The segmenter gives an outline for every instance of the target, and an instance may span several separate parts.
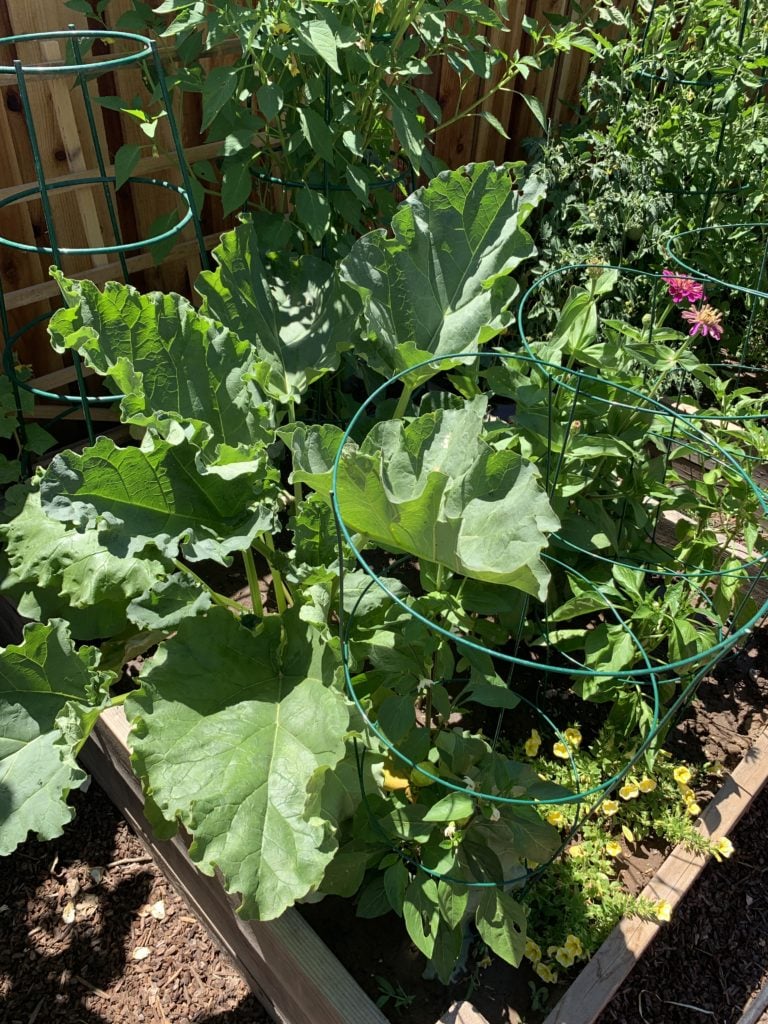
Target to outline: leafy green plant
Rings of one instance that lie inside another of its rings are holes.
[[[243,207],[255,194],[258,209],[276,212],[271,230],[280,234],[286,226],[281,217],[289,212],[308,246],[331,240],[344,251],[353,235],[392,215],[397,193],[404,194],[415,173],[433,177],[443,166],[432,153],[436,133],[464,118],[482,117],[503,135],[507,130],[483,107],[487,98],[497,91],[509,91],[573,47],[593,52],[596,45],[589,30],[565,18],[543,27],[525,17],[524,30],[530,38],[528,53],[508,53],[497,41],[511,28],[507,2],[356,0],[337,5],[311,0],[281,0],[255,4],[228,0],[216,3],[167,0],[154,10],[139,2],[118,20],[117,28],[153,32],[174,42],[180,61],[170,76],[170,85],[202,96],[201,131],[222,146],[218,172],[208,160],[194,166],[200,201],[204,191],[215,191],[220,177],[220,196],[225,215]],[[439,58],[457,75],[458,91],[455,109],[445,110],[421,84]],[[487,84],[482,97],[467,103],[464,90],[479,77]],[[541,122],[543,115],[536,97],[524,91],[521,96]],[[130,115],[150,120],[135,104],[121,103]],[[210,70],[201,58],[222,55],[222,62]],[[138,160],[138,147],[133,147],[129,159]]]
[[[1,528],[8,569],[2,588],[36,619],[20,647],[5,650],[7,684],[1,697],[5,851],[33,830],[53,836],[69,816],[65,793],[82,778],[73,759],[104,706],[125,703],[133,765],[145,790],[147,814],[160,836],[187,829],[192,860],[241,896],[241,913],[268,921],[308,895],[353,896],[365,918],[394,911],[441,981],[449,980],[474,931],[492,951],[517,966],[525,955],[529,913],[521,894],[532,872],[554,859],[568,841],[550,811],[582,802],[566,772],[538,769],[524,743],[541,679],[563,700],[586,702],[604,731],[616,737],[617,772],[654,762],[647,733],[660,716],[637,674],[657,669],[665,687],[659,706],[683,690],[669,660],[679,653],[699,669],[736,604],[742,576],[711,613],[690,597],[694,590],[655,578],[646,531],[659,501],[700,517],[698,533],[681,531],[670,556],[695,558],[705,574],[717,561],[711,549],[694,543],[716,505],[716,482],[656,473],[667,423],[662,405],[622,403],[618,384],[584,385],[576,431],[573,390],[553,389],[544,367],[489,348],[510,324],[519,266],[535,252],[524,225],[542,196],[539,188],[517,187],[520,168],[481,164],[442,174],[395,213],[391,235],[378,231],[357,241],[339,265],[270,257],[249,222],[224,235],[215,270],[200,276],[201,309],[178,296],[142,295],[128,286],[58,280],[68,306],[52,317],[50,335],[58,350],[75,349],[121,398],[121,417],[140,436],[123,447],[104,437],[82,452],[62,452],[31,481],[12,490]],[[341,454],[334,494],[358,550],[375,563],[385,593],[338,543],[330,487],[342,432],[313,414],[334,385],[365,405]],[[343,377],[343,354],[349,345],[371,376],[384,382],[396,367],[404,372],[398,397],[366,396],[362,376]],[[237,602],[212,581],[237,558],[249,582],[250,601]],[[136,689],[116,695],[113,676],[137,652],[146,656]],[[751,491],[744,481],[732,500],[748,509]],[[511,671],[516,651],[535,678]],[[418,281],[432,290],[420,318]],[[637,559],[637,569],[615,565],[618,553]],[[45,766],[44,778],[27,771],[32,759]]]

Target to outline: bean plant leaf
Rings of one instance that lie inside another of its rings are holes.
[[[459,408],[442,410],[419,417],[406,425],[398,420],[377,424],[360,447],[346,446],[339,470],[336,496],[346,526],[391,549],[446,566],[456,572],[475,579],[514,586],[543,600],[550,574],[540,556],[550,533],[560,528],[535,469],[510,451],[493,451],[481,437],[488,400],[480,395]],[[327,496],[330,491],[334,428],[325,427],[293,431],[294,481],[305,482]]]
[[[142,557],[119,557],[104,547],[102,529],[79,531],[70,525],[47,516],[41,505],[39,479],[28,484],[14,486],[6,494],[6,513],[9,521],[0,526],[0,535],[5,545],[5,558],[8,564],[3,580],[3,589],[13,594],[21,613],[31,618],[67,617],[72,635],[79,640],[111,637],[127,626],[126,611],[129,602],[167,575],[167,565],[152,548],[147,549]]]
[[[392,221],[392,235],[378,229],[358,239],[341,265],[342,279],[362,297],[366,323],[374,341],[360,352],[374,369],[387,377],[432,356],[474,350],[498,335],[509,322],[508,307],[517,293],[517,285],[509,276],[521,262],[536,253],[531,237],[521,226],[544,195],[543,185],[531,181],[518,191],[508,166],[496,168],[489,162],[439,174],[427,187],[417,190],[399,208]]]
[[[262,260],[257,232],[249,222],[223,235],[213,254],[219,266],[212,272],[202,272],[195,287],[203,299],[202,311],[224,324],[252,346],[261,362],[255,372],[260,387],[272,398],[281,402],[298,402],[311,383],[339,366],[339,350],[352,344],[353,313],[349,299],[342,293],[334,269],[328,264],[313,257],[280,259],[267,269]]]
[[[74,648],[65,623],[59,619],[47,624],[34,623],[25,628],[23,643],[0,650],[0,855],[7,855],[33,831],[43,840],[59,836],[74,813],[65,801],[69,792],[87,777],[74,758],[101,711],[109,703],[108,690],[111,675],[97,671],[98,653],[90,647]]]
[[[249,472],[240,472],[231,479],[202,463],[200,449],[184,438],[174,443],[147,435],[141,448],[116,446],[111,439],[103,437],[81,454],[67,451],[54,458],[41,484],[43,508],[51,518],[85,528],[103,524],[102,542],[112,553],[129,558],[151,546],[173,559],[180,552],[191,561],[209,559],[228,565],[231,553],[247,549],[258,534],[272,528],[276,509],[276,471],[270,467],[265,451],[252,461]]]
[[[258,355],[250,344],[197,311],[187,299],[174,294],[140,294],[135,288],[109,281],[101,292],[91,281],[68,280],[56,268],[52,271],[69,306],[54,313],[49,326],[51,341],[56,351],[77,350],[92,369],[106,377],[114,392],[124,395],[121,408],[123,421],[145,427],[157,426],[167,417],[195,424],[210,432],[214,445],[251,445],[264,438],[271,419],[271,409],[250,374]]]
[[[339,685],[336,653],[294,615],[269,617],[253,632],[243,626],[229,611],[215,607],[201,620],[184,620],[175,636],[163,645],[141,677],[142,689],[128,701],[126,710],[132,725],[133,765],[165,820],[180,823],[194,836],[190,854],[206,874],[220,868],[228,888],[242,894],[241,914],[246,917],[271,920],[320,883],[337,845],[326,821],[306,814],[309,784],[321,769],[333,769],[344,756],[348,709]]]
[[[525,951],[526,929],[526,917],[524,907],[507,893],[499,889],[494,888],[485,891],[476,912],[476,924],[481,937],[491,950],[504,960],[516,968],[521,962]]]

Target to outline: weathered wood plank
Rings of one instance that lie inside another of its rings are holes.
[[[664,926],[658,923],[631,918],[621,921],[578,976],[546,1019],[544,1024],[592,1024],[630,973],[645,951]],[[734,827],[768,779],[768,730],[766,728],[750,748],[738,766],[703,812],[698,827],[701,833],[712,838],[726,836]],[[678,845],[666,859],[642,893],[643,897],[654,901],[667,900],[674,910],[699,876],[710,859],[706,856],[692,853]]]
[[[143,813],[143,798],[140,785],[131,770],[127,748],[128,724],[121,708],[105,712],[81,754],[82,763],[104,789],[151,852],[158,865],[206,927],[219,946],[231,956],[238,970],[273,1017],[282,1024],[388,1024],[387,1020],[298,913],[291,909],[279,919],[271,922],[245,922],[234,914],[233,905],[217,879],[201,874],[188,857],[186,846],[180,837],[164,843],[155,839]]]

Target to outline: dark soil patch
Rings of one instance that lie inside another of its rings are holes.
[[[736,851],[728,861],[708,865],[696,886],[683,901],[671,923],[665,927],[618,994],[600,1017],[598,1024],[736,1024],[749,998],[768,981],[768,788],[763,790],[731,837]],[[760,1020],[768,1021],[768,1012]]]
[[[176,895],[101,789],[93,783],[86,793],[73,794],[77,817],[60,838],[49,842],[27,841],[11,856],[0,861],[0,1024],[266,1024],[270,1019],[224,954],[217,950],[201,925]]]

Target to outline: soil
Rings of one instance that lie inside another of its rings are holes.
[[[0,1024],[266,1024],[270,1019],[226,956],[216,949],[204,929],[179,899],[96,783],[73,796],[77,816],[60,838],[49,842],[28,841],[0,864]]]
[[[225,956],[217,951],[199,924],[172,891],[96,784],[74,795],[77,816],[60,839],[44,843],[29,840],[12,856],[0,861],[0,923],[5,941],[0,946],[0,1024],[265,1024],[269,1019]],[[729,861],[710,867],[600,1020],[600,1024],[673,1024],[698,1021],[735,1024],[749,996],[768,979],[768,843],[768,790],[753,806],[733,838],[737,851]],[[328,900],[301,909],[374,1000],[384,995],[386,982],[401,987],[382,1007],[394,1024],[434,1024],[455,1000],[469,998],[492,1024],[541,1020],[530,1008],[529,974],[498,963],[464,976],[448,989],[423,977],[424,961],[407,940],[396,916],[360,922],[350,902]],[[768,631],[757,631],[744,651],[722,662],[667,741],[676,756],[734,767],[768,719]],[[662,853],[649,849],[631,867],[631,882],[639,889],[656,869]]]

